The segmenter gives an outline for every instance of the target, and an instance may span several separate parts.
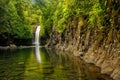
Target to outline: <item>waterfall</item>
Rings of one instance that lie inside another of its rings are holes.
[[[38,62],[40,63],[41,61],[41,59],[39,47],[39,36],[40,30],[40,26],[37,26],[35,33],[35,54]]]
[[[39,46],[39,38],[40,26],[37,26],[35,33],[35,44],[38,44]]]

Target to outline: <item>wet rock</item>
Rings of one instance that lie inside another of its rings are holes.
[[[113,70],[113,74],[112,72],[111,77],[113,77],[113,79],[118,80],[120,80],[120,67],[118,66]]]
[[[5,50],[11,48],[8,46],[0,46],[0,50],[1,49]]]
[[[74,52],[74,54],[73,52],[74,56],[78,56],[83,57],[84,53],[85,52]]]
[[[10,44],[9,46],[0,46],[0,49],[6,50],[9,49],[16,49],[18,47],[14,44]]]
[[[88,25],[87,24],[87,28],[86,25],[85,21],[86,20],[82,19],[84,21],[82,21],[84,25],[79,25],[77,26],[72,23],[62,32],[64,33],[58,33],[53,31],[51,38],[49,43],[50,47],[53,47],[61,49],[66,51],[73,52],[74,55],[77,56],[81,56],[85,61],[89,63],[93,63],[101,68],[101,72],[107,74],[108,74],[116,80],[120,80],[120,68],[119,64],[120,60],[120,35],[119,30],[113,29],[108,30],[108,33],[105,33],[96,29],[90,28],[92,26]],[[75,21],[70,21],[73,22]]]
[[[10,44],[9,48],[10,46],[10,49],[16,49],[18,47],[14,44]]]

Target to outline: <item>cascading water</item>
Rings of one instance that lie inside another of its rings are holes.
[[[39,47],[39,36],[40,30],[40,26],[37,26],[35,33],[35,52],[37,60],[40,64],[41,60],[41,59]]]
[[[39,44],[39,38],[40,26],[37,26],[35,33],[35,44]]]

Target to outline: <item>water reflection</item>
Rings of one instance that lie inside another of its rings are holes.
[[[35,53],[37,61],[39,64],[41,61],[40,51],[39,48],[39,44],[35,44]]]
[[[92,65],[84,63],[83,61],[78,58],[73,56],[72,54],[66,52],[54,50],[50,50],[43,48],[39,48],[38,44],[37,46],[36,44],[35,48],[26,49],[21,49],[13,51],[4,51],[0,52],[0,80],[112,80],[111,78],[105,75],[101,75],[100,73],[100,69],[99,69]],[[35,52],[34,50],[35,49]]]

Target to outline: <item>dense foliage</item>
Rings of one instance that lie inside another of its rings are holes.
[[[78,17],[82,16],[87,22],[91,27],[98,29],[98,30],[107,32],[109,29],[114,28],[119,28],[120,18],[120,14],[119,16],[120,10],[120,1],[118,0],[0,0],[0,34],[1,38],[16,39],[27,39],[32,38],[32,32],[35,28],[36,25],[40,24],[41,26],[41,37],[49,37],[53,29],[58,31],[59,32],[63,32],[67,26],[69,21],[71,21],[76,17],[80,18]]]
[[[44,33],[48,33],[50,34],[53,28],[59,32],[63,32],[66,27],[67,27],[68,23],[68,21],[74,19],[72,18],[81,16],[86,19],[88,24],[92,26],[90,27],[96,28],[101,31],[108,30],[112,28],[119,28],[119,21],[120,5],[120,1],[118,0],[35,0],[39,3],[37,4],[42,3],[42,5],[40,5],[41,11],[42,12],[41,17],[41,23],[43,28],[45,28],[42,30],[46,32]]]
[[[5,43],[5,41],[9,43],[8,44],[11,42],[13,42],[13,40],[18,39],[28,39],[32,38],[32,27],[36,25],[38,22],[39,24],[39,11],[36,11],[36,6],[33,6],[31,1],[27,0],[0,0],[0,36],[1,44],[3,40]]]

